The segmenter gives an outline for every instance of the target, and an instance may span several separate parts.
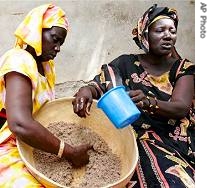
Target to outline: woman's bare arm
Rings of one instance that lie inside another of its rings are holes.
[[[6,80],[6,100],[7,118],[10,130],[17,136],[26,143],[36,148],[52,153],[57,154],[59,147],[60,142],[58,138],[57,138],[38,122],[33,119],[32,114],[32,85],[30,79],[25,76],[15,72],[7,73],[5,80]]]
[[[185,117],[189,110],[192,104],[192,102],[194,95],[194,76],[192,75],[185,75],[178,79],[178,80],[173,91],[172,96],[170,101],[155,100],[155,99],[156,98],[152,97],[147,98],[147,97],[143,92],[142,90],[130,90],[129,93],[130,96],[137,106],[150,112],[154,112],[154,115],[165,117],[167,118],[178,119]],[[154,106],[156,106],[156,102],[158,107],[155,110]],[[150,108],[150,103],[154,107]]]

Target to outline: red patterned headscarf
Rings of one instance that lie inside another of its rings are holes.
[[[175,9],[171,9],[167,7],[157,7],[157,4],[155,4],[147,10],[139,20],[137,24],[137,27],[133,29],[132,33],[135,37],[133,38],[137,45],[143,50],[147,53],[149,52],[148,33],[148,28],[151,24],[160,19],[165,18],[169,18],[173,20],[175,24],[176,29],[178,25],[178,18],[177,13]]]

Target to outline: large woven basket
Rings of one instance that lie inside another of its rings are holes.
[[[69,98],[57,99],[45,104],[34,116],[35,119],[45,126],[52,122],[62,121],[84,125],[89,128],[90,128],[103,138],[107,142],[108,146],[112,149],[112,152],[120,157],[122,165],[121,177],[118,181],[109,184],[104,187],[117,187],[121,188],[126,186],[126,185],[130,180],[134,172],[135,168],[137,164],[138,156],[138,150],[134,134],[131,126],[121,129],[116,129],[114,126],[104,114],[101,110],[96,107],[97,100],[93,102],[91,110],[91,115],[86,118],[81,118],[76,115],[73,111],[72,104],[73,97]],[[21,141],[22,140],[17,139],[17,144],[20,155],[25,164],[28,169],[37,180],[47,187],[66,187],[59,184],[48,178],[41,173],[35,168],[33,156],[33,148]],[[78,170],[77,179],[80,175]]]

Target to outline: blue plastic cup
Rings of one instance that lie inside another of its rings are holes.
[[[132,123],[139,118],[141,113],[126,92],[124,86],[118,86],[113,88],[107,92],[98,100],[97,107],[102,109],[103,111],[109,119],[115,126],[117,128],[123,128],[127,126]]]

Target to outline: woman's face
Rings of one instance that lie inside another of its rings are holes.
[[[149,29],[148,35],[149,47],[149,52],[158,55],[166,55],[170,54],[172,49],[176,42],[176,36],[177,31],[175,25],[174,26],[174,21],[170,19],[165,18],[163,19],[158,20],[151,25]]]
[[[42,34],[42,52],[41,57],[42,61],[47,61],[55,58],[58,52],[60,52],[60,48],[63,43],[64,43],[67,33],[66,29],[59,27],[55,26],[49,29],[43,29]]]

